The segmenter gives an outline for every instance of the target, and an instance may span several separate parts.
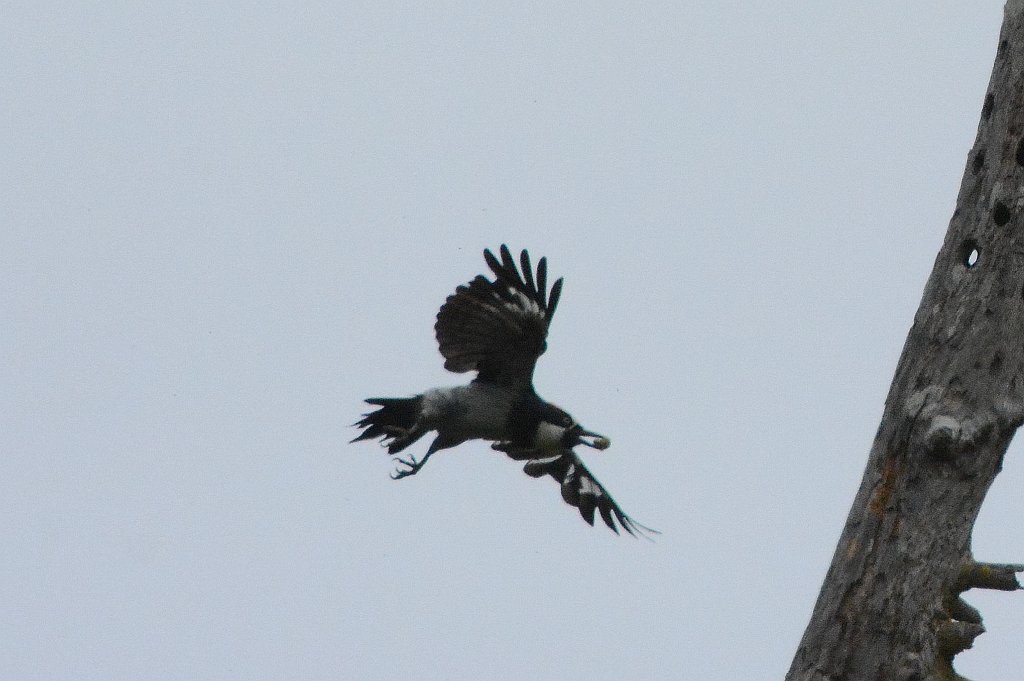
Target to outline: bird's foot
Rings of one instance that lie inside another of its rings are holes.
[[[492,444],[491,447],[493,450],[503,452],[512,459],[517,461],[537,458],[538,454],[537,448],[524,447],[505,441],[500,441]]]
[[[399,465],[405,466],[408,468],[399,468],[391,474],[392,479],[396,480],[416,474],[423,466],[426,461],[427,456],[418,462],[411,456],[407,459],[396,457],[394,462]]]

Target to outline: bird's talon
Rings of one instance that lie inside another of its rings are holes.
[[[408,467],[407,469],[398,469],[391,474],[392,479],[396,480],[415,474],[422,466],[422,462],[418,462],[411,456],[407,459],[396,457],[394,463]]]

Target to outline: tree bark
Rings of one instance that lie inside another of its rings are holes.
[[[900,358],[861,484],[807,628],[786,679],[790,681],[926,680],[957,679],[951,660],[984,630],[978,612],[959,597],[969,588],[1019,589],[1016,575],[1024,566],[975,563],[970,544],[972,527],[1014,433],[1024,420],[1024,19],[1024,0],[1010,0],[1005,7],[999,45],[974,147],[970,152],[955,210]]]

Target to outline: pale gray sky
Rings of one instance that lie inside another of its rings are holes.
[[[311,3],[30,3],[5,5],[0,30],[0,212],[1,383],[0,677],[7,679],[779,679],[789,667],[862,473],[895,364],[953,207],[991,69],[1001,18],[1001,2],[773,2],[743,3]],[[480,250],[504,243],[542,255],[567,283],[536,378],[538,391],[614,442],[606,452],[584,452],[593,471],[634,518],[664,532],[655,545],[586,526],[549,480],[533,480],[481,442],[442,452],[415,477],[393,483],[389,458],[372,444],[347,445],[366,396],[409,394],[466,379],[443,371],[431,328],[439,304],[483,267]],[[958,662],[965,676],[993,679],[1024,665],[1024,601],[1015,594],[970,594],[990,629]],[[980,560],[1022,560],[1023,454],[1015,444],[978,520],[974,546]]]

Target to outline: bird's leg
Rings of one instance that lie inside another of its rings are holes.
[[[409,459],[396,458],[397,463],[407,466],[405,470],[401,469],[397,470],[392,474],[392,478],[396,480],[413,475],[421,469],[432,454],[441,449],[452,447],[464,441],[464,438],[454,437],[443,433],[439,433],[422,458],[418,462],[410,455]]]
[[[405,428],[398,426],[389,426],[385,427],[385,443],[390,453],[395,453],[407,447],[415,442],[427,432],[418,422],[410,428]],[[386,442],[387,438],[391,439],[390,443]]]
[[[538,448],[523,447],[516,445],[511,442],[503,441],[492,443],[491,448],[496,451],[504,452],[512,459],[517,461],[534,459],[538,457]]]

